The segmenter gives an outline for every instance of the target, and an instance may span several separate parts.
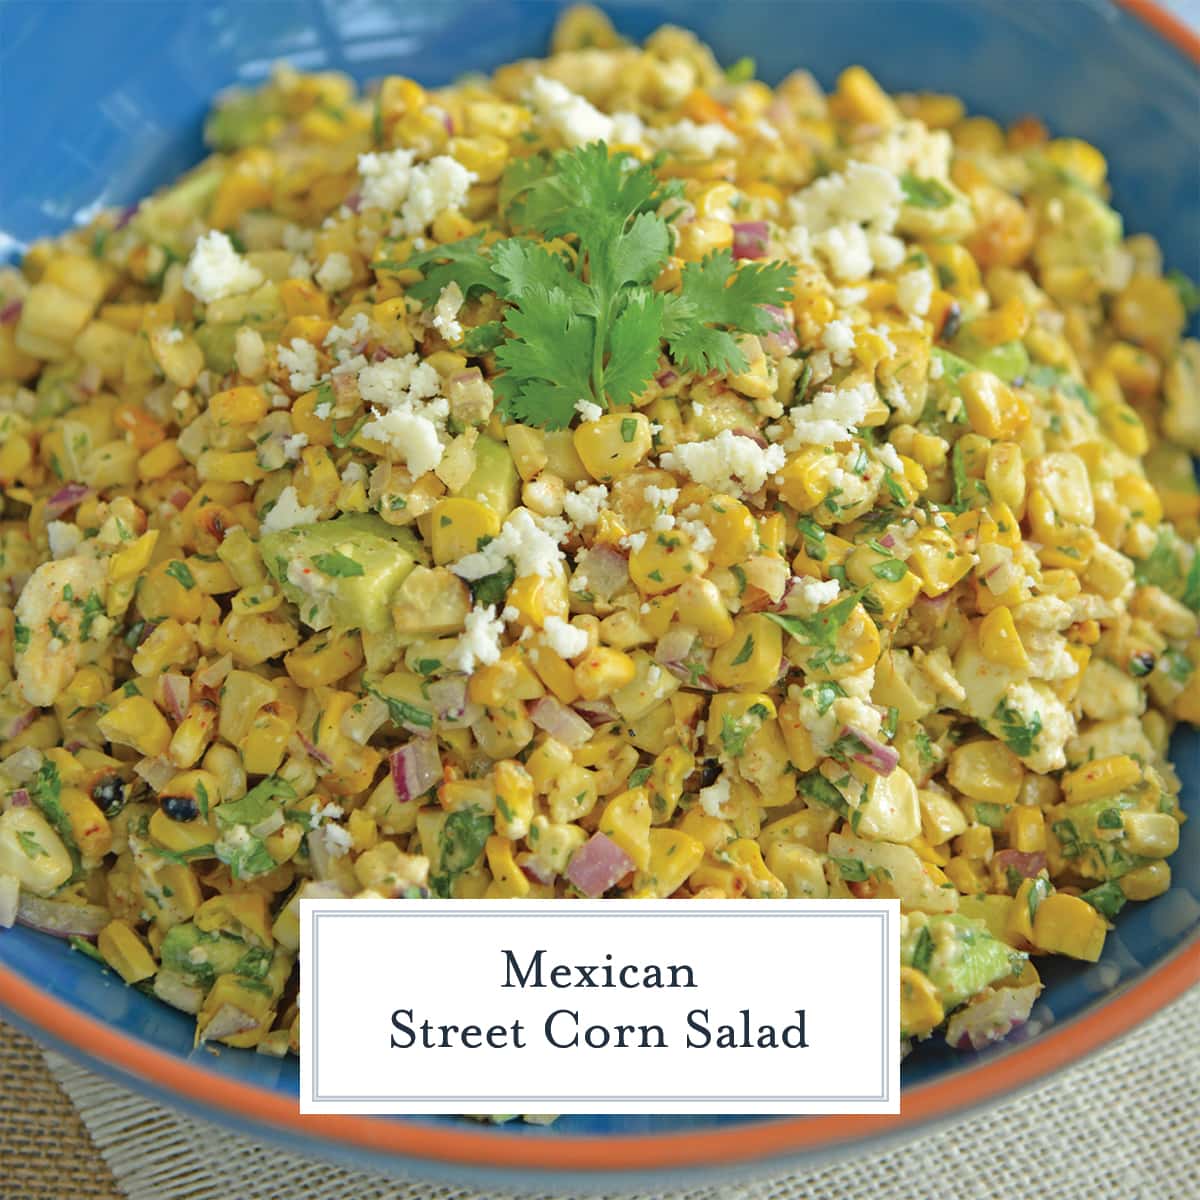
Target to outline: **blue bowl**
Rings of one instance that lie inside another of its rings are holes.
[[[241,1052],[192,1052],[193,1021],[129,988],[53,939],[19,928],[0,935],[0,998],[10,1016],[42,1039],[167,1102],[354,1164],[461,1179],[582,1188],[747,1171],[803,1155],[806,1162],[945,1116],[1031,1081],[1115,1036],[1200,977],[1200,820],[1185,824],[1171,891],[1151,903],[1129,906],[1095,966],[1054,961],[1044,968],[1047,987],[1023,1039],[968,1057],[930,1043],[905,1064],[905,1115],[900,1120],[840,1118],[781,1120],[709,1117],[568,1117],[550,1127],[465,1128],[455,1120],[298,1119],[296,1064]],[[0,114],[7,178],[0,200],[0,260],[109,206],[131,203],[202,157],[201,122],[215,93],[233,83],[257,84],[280,58],[302,69],[338,69],[361,80],[401,73],[434,85],[544,49],[560,3],[510,0],[446,0],[408,4],[385,0],[125,0],[115,3],[25,0],[0,6]],[[774,83],[795,66],[807,66],[828,87],[842,65],[864,63],[888,89],[928,89],[958,94],[971,110],[1007,121],[1033,111],[1054,130],[1097,143],[1108,159],[1116,204],[1132,230],[1155,234],[1170,265],[1199,276],[1200,126],[1196,119],[1197,43],[1143,1],[1078,0],[1039,5],[990,0],[761,0],[733,5],[669,1],[609,5],[621,31],[640,39],[665,20],[697,29],[724,63],[754,55],[762,78]],[[1200,789],[1200,735],[1183,730],[1173,743],[1188,808]]]

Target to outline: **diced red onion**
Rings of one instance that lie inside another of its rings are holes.
[[[433,706],[439,725],[445,728],[463,728],[473,723],[481,715],[478,706],[470,703],[467,698],[467,681],[465,676],[450,676],[427,684],[426,691],[429,700]]]
[[[56,491],[46,502],[45,514],[48,519],[56,519],[77,506],[92,492],[86,485],[79,483],[68,483]]]
[[[185,508],[192,498],[192,493],[185,488],[181,487],[172,490],[168,498],[170,504],[180,511]]]
[[[428,737],[417,737],[390,755],[391,775],[396,796],[399,801],[406,802],[416,799],[442,780],[443,772],[441,759],[435,739]]]
[[[6,758],[3,763],[4,773],[14,782],[19,784],[24,783],[34,777],[41,766],[43,759],[41,751],[31,746],[26,746]]]
[[[1013,849],[1005,849],[994,854],[993,862],[1002,872],[1012,869],[1024,878],[1034,878],[1047,868],[1047,855],[1043,852],[1023,852]]]
[[[330,379],[335,399],[335,408],[341,404],[357,404],[360,398],[357,377],[351,373],[336,373],[331,375]]]
[[[86,904],[80,905],[59,901],[43,899],[22,891],[19,899],[16,920],[19,924],[59,938],[75,936],[92,939],[111,922],[111,915],[107,909],[97,905]]]
[[[585,721],[594,728],[598,728],[617,720],[619,716],[618,710],[608,701],[603,699],[576,701],[572,707]]]
[[[360,211],[362,199],[360,192],[356,190],[349,195],[344,202],[347,208],[356,213]]]
[[[29,792],[23,788],[19,788],[12,792],[9,798],[9,807],[16,808],[29,806],[31,802]]]
[[[19,320],[23,307],[23,301],[19,298],[14,298],[3,305],[0,309],[0,325],[8,326],[14,324]]]
[[[716,691],[707,670],[712,655],[704,647],[696,647],[696,637],[691,631],[684,629],[671,629],[661,637],[655,648],[654,660],[672,675],[696,689],[706,691]]]
[[[566,872],[567,879],[588,898],[595,898],[601,896],[634,868],[634,862],[621,847],[601,832],[597,831],[572,857]]]
[[[375,695],[369,694],[347,710],[340,723],[340,731],[347,737],[359,745],[365,745],[374,734],[387,719],[389,715],[387,705]]]
[[[888,532],[879,537],[880,544],[889,549],[896,545],[896,538],[892,533]]]
[[[516,860],[519,867],[526,876],[535,882],[545,885],[552,884],[556,877],[556,872],[546,862],[535,855],[526,852],[518,855]]]
[[[1011,988],[999,988],[961,1009],[951,1017],[947,1027],[946,1042],[958,1050],[972,1049],[979,1050],[1006,1037],[1027,1020],[1040,990],[1039,984],[1031,984],[1023,987]]]
[[[134,772],[149,785],[156,794],[161,792],[178,772],[174,764],[165,757],[144,757],[134,767]]]
[[[177,724],[185,718],[190,702],[190,681],[188,677],[178,673],[167,673],[160,677],[161,689],[164,707]]]
[[[200,1041],[225,1038],[248,1032],[258,1026],[258,1019],[240,1008],[230,1003],[224,1003],[216,1012],[200,1034]]]
[[[610,597],[618,593],[629,581],[628,563],[625,555],[608,543],[591,547],[586,558],[586,574],[589,591],[602,597]]]
[[[880,776],[886,777],[894,771],[899,762],[899,754],[893,747],[881,742],[858,727],[849,725],[842,727],[840,737],[852,736],[863,747],[863,751],[851,754],[854,760]]]
[[[530,707],[529,716],[533,723],[554,738],[572,749],[584,744],[593,737],[594,729],[588,721],[551,695],[545,695],[538,700]]]
[[[655,375],[655,381],[660,387],[665,388],[669,387],[678,379],[678,375],[676,371],[670,368],[666,368]]]
[[[137,213],[140,206],[140,202],[131,204],[121,211],[114,226],[114,231],[118,231],[126,227]]]
[[[375,363],[379,363],[394,357],[391,351],[382,346],[378,346],[373,352],[371,356],[371,361]]]
[[[732,224],[733,234],[732,254],[735,260],[765,258],[769,234],[767,222],[759,220],[753,221],[736,222]]]
[[[201,686],[209,688],[218,688],[232,669],[233,663],[231,654],[226,654],[195,674],[195,679]]]
[[[103,382],[103,375],[98,364],[93,362],[87,364],[82,368],[76,381],[77,388],[86,395],[94,395],[100,388]]]
[[[330,768],[333,764],[331,758],[301,732],[298,729],[295,733],[307,755],[325,767]]]
[[[36,718],[37,710],[32,708],[23,713],[11,719],[4,736],[6,740],[16,737],[30,726]]]

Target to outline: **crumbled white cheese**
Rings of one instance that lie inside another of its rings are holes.
[[[360,463],[356,461],[350,461],[341,473],[341,479],[344,484],[366,483],[367,478],[367,472],[365,467]]]
[[[644,546],[647,540],[648,536],[644,530],[628,534],[620,539],[620,544],[628,549],[632,552],[640,551]]]
[[[552,615],[545,618],[543,626],[547,642],[551,649],[564,659],[572,659],[587,650],[589,640],[586,631],[571,625],[561,618]]]
[[[882,443],[875,448],[876,457],[886,468],[895,473],[902,475],[904,471],[903,464],[898,453],[893,445],[889,443]]]
[[[266,364],[265,344],[259,332],[247,326],[240,326],[235,336],[235,364],[240,374],[249,379],[257,379],[265,372]]]
[[[723,125],[714,122],[699,124],[685,118],[675,124],[649,132],[648,139],[658,149],[678,154],[700,158],[711,158],[720,150],[737,148],[738,138]]]
[[[1065,743],[1077,732],[1075,719],[1060,699],[1043,682],[1011,683],[1004,693],[1004,718],[993,714],[991,727],[1001,737],[1005,725],[1019,726],[1029,734],[1030,752],[1019,756],[1029,768],[1043,774],[1066,766]]]
[[[284,249],[294,254],[302,254],[311,249],[314,241],[314,233],[290,222],[282,230],[282,241]]]
[[[435,369],[427,363],[420,361],[415,352],[401,357],[388,359],[363,367],[358,374],[358,385],[361,396],[368,403],[386,408],[407,407],[437,397],[440,387],[440,379]]]
[[[319,508],[301,505],[295,487],[289,484],[279,495],[274,505],[262,520],[260,530],[264,533],[277,532],[291,528],[315,523],[319,517]]]
[[[496,617],[495,605],[490,605],[485,608],[476,606],[466,615],[464,632],[446,658],[447,665],[465,673],[471,673],[479,664],[488,665],[497,661],[501,652],[501,638],[504,626],[502,620]]]
[[[463,327],[457,318],[465,299],[460,287],[456,281],[452,281],[442,289],[435,307],[432,322],[433,326],[447,342],[453,345],[459,342],[463,336]]]
[[[316,348],[306,340],[299,338],[293,338],[289,346],[280,345],[277,350],[277,358],[280,366],[289,372],[289,384],[296,393],[304,393],[316,387],[319,375],[319,367]]]
[[[933,294],[933,278],[929,271],[918,268],[901,275],[897,281],[897,299],[901,308],[911,315],[924,316],[929,310]]]
[[[243,259],[236,251],[230,239],[225,233],[213,230],[203,235],[197,240],[183,274],[182,281],[184,288],[198,299],[207,304],[217,300],[249,291],[261,285],[264,278],[261,272]]]
[[[575,410],[585,424],[598,420],[603,414],[603,410],[600,405],[582,398],[576,400]]]
[[[850,438],[855,428],[861,425],[876,398],[873,387],[868,382],[818,393],[811,403],[795,406],[789,412],[794,431],[786,443],[788,450],[794,450],[806,444],[827,445]]]
[[[840,591],[839,582],[835,579],[824,581],[808,577],[798,577],[793,580],[793,585],[788,595],[788,608],[797,610],[799,615],[811,615],[821,608],[836,601]]]
[[[906,254],[906,248],[902,239],[887,233],[868,233],[867,240],[869,253],[876,268],[884,270],[893,270],[903,262]]]
[[[437,467],[443,458],[444,449],[439,436],[439,425],[424,413],[409,409],[397,408],[385,412],[363,426],[362,432],[365,436],[385,443],[398,452],[407,469],[414,479]],[[448,403],[443,401],[444,410],[441,414],[442,425],[448,412]],[[424,406],[426,410],[432,410],[434,406]]]
[[[354,278],[352,265],[346,254],[335,251],[328,254],[314,276],[317,283],[327,294],[339,292],[350,286]]]
[[[679,498],[680,490],[674,487],[662,488],[652,484],[644,486],[643,493],[645,500],[656,508],[663,509],[671,509]]]
[[[559,545],[567,530],[567,523],[557,518],[536,518],[526,508],[516,508],[507,518],[499,535],[481,549],[450,565],[450,570],[462,578],[471,581],[486,577],[506,568],[509,559],[513,560],[517,577],[536,575],[550,578],[559,572],[563,558]]]
[[[929,376],[931,380],[937,380],[941,379],[944,373],[944,365],[943,361],[939,355],[935,354],[931,357],[929,369]]]
[[[855,345],[855,337],[854,330],[846,320],[837,319],[829,322],[822,334],[822,343],[829,351],[833,362],[838,365],[849,365]]]
[[[703,521],[692,519],[686,519],[679,522],[679,527],[689,538],[695,551],[704,554],[713,549],[716,544],[715,538],[708,526]]]
[[[400,210],[398,221],[393,226],[393,232],[410,236],[420,234],[440,212],[463,207],[469,188],[477,176],[450,156],[438,156],[424,164],[413,166],[414,154],[406,149],[359,155],[361,208],[380,208],[393,212]]]
[[[308,445],[308,436],[303,433],[295,433],[285,438],[282,444],[283,451],[286,458],[291,461],[297,461],[303,448]]]
[[[321,826],[320,830],[309,833],[309,837],[318,836],[323,840],[324,848],[331,858],[337,858],[345,856],[353,847],[353,837],[345,827],[331,824]]]
[[[613,119],[601,112],[583,97],[573,92],[560,82],[539,75],[534,78],[528,90],[526,99],[541,122],[558,132],[565,144],[570,147],[580,146],[593,141],[613,142],[614,126]]]
[[[323,341],[323,345],[332,351],[339,364],[348,365],[356,355],[354,348],[366,342],[370,335],[372,328],[370,319],[365,312],[357,312],[348,326],[335,324],[331,326]],[[364,363],[358,363],[354,369],[359,369]]]
[[[306,280],[313,276],[313,265],[304,255],[295,255],[288,266],[288,278]]]
[[[709,816],[716,817],[722,817],[731,798],[731,783],[727,774],[723,773],[711,786],[699,790],[698,797],[700,805]]]
[[[563,502],[564,508],[569,519],[575,526],[582,528],[596,524],[608,498],[608,488],[601,483],[582,487],[575,492],[565,494]]]
[[[358,170],[360,178],[360,205],[362,209],[379,208],[392,211],[400,207],[408,193],[414,154],[411,150],[397,149],[387,152],[361,154],[358,159]]]
[[[760,447],[753,439],[724,430],[717,437],[703,441],[679,444],[674,450],[662,455],[661,462],[666,469],[684,471],[694,480],[721,492],[753,494],[763,487],[768,477],[781,469],[786,461],[786,454],[781,446]]]
[[[179,329],[174,327],[165,331],[161,336],[161,340],[166,344],[176,344],[182,341],[183,337],[183,332]]]

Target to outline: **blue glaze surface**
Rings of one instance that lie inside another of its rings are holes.
[[[202,120],[215,93],[233,83],[258,83],[280,57],[303,69],[339,69],[363,81],[393,72],[440,85],[463,73],[543,51],[559,4],[545,0],[229,0],[25,0],[0,4],[0,137],[5,159],[0,195],[0,261],[102,207],[132,202],[200,159]],[[667,1],[608,5],[623,33],[640,38],[666,19],[698,30],[725,63],[752,54],[763,78],[773,83],[795,66],[807,67],[828,87],[842,66],[861,61],[890,89],[934,89],[961,95],[971,110],[1008,120],[1033,111],[1055,130],[1095,142],[1108,157],[1116,207],[1126,215],[1129,231],[1150,231],[1161,241],[1169,264],[1200,276],[1200,133],[1196,66],[1128,13],[1103,0],[1011,5],[1000,0],[769,0],[728,4]],[[289,1096],[297,1091],[296,1063],[239,1052],[192,1052],[192,1020],[131,989],[55,940],[20,928],[0,934],[0,964],[82,1011],[221,1075]],[[1053,962],[1043,970],[1048,986],[1021,1044],[997,1047],[986,1054],[1036,1053],[1037,1028],[1083,1015],[1200,935],[1200,819],[1185,824],[1171,892],[1153,902],[1127,907],[1096,966]],[[570,1117],[549,1128],[509,1125],[493,1132],[499,1138],[663,1131],[729,1125],[737,1118]],[[933,1041],[905,1064],[909,1084],[964,1073],[974,1060]],[[1185,730],[1173,743],[1187,807],[1195,812],[1200,782],[1200,736]],[[381,1157],[323,1146],[322,1150],[364,1165],[387,1165]],[[244,1114],[229,1118],[245,1129]]]

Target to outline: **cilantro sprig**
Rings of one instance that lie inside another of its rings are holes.
[[[653,162],[643,164],[598,142],[573,150],[519,160],[507,170],[500,189],[500,207],[516,236],[489,242],[482,234],[416,254],[404,263],[378,262],[377,267],[420,271],[423,277],[407,289],[421,303],[434,303],[445,286],[455,281],[464,294],[491,292],[508,302],[501,327],[474,341],[492,348],[501,373],[493,383],[508,419],[553,429],[569,426],[581,398],[605,408],[627,404],[644,389],[659,366],[664,341],[672,360],[685,371],[742,372],[748,364],[736,341],[737,334],[766,334],[776,323],[766,307],[787,303],[795,268],[779,261],[738,265],[726,249],[684,267],[678,292],[661,293],[652,286],[672,252],[671,217],[662,214],[663,203],[680,195],[678,181],[660,182]]]

